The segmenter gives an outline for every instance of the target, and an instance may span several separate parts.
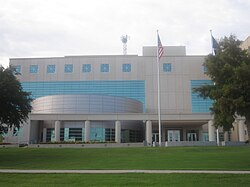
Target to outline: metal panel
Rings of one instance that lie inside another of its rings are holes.
[[[51,96],[41,97],[34,100],[32,104],[33,108],[32,113],[57,114],[61,113],[70,114],[86,114],[101,113],[99,114],[106,113],[139,113],[143,112],[143,104],[140,102],[132,99],[121,97],[110,96],[98,95],[55,95]]]

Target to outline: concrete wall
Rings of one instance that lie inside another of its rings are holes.
[[[40,127],[39,128],[39,124],[40,126],[39,121],[32,121],[32,124],[30,126],[30,133],[29,138],[30,136],[29,143],[38,143],[40,138],[40,134],[39,133],[43,131],[39,131]]]
[[[164,46],[164,51],[163,56],[186,56],[186,47],[184,46]],[[156,57],[157,55],[157,47],[155,46],[147,46],[143,47],[143,56],[152,56]]]
[[[16,76],[23,82],[46,81],[58,81],[101,80],[145,80],[146,110],[147,113],[156,113],[157,109],[157,79],[156,56],[142,56],[130,55],[122,56],[117,56],[75,56],[51,58],[33,58],[13,59],[9,60],[12,65],[21,65],[21,75]],[[190,80],[207,80],[208,78],[204,73],[202,64],[203,64],[205,57],[203,56],[165,56],[161,58],[160,67],[161,91],[161,108],[162,113],[192,113]],[[46,69],[48,64],[52,64],[56,65],[56,72],[54,73],[48,74]],[[100,64],[110,64],[110,71],[103,73],[100,72]],[[171,63],[172,68],[172,72],[163,72],[163,63]],[[131,64],[131,72],[122,72],[122,66],[125,62]],[[65,64],[73,64],[73,73],[65,73],[64,68]],[[91,64],[91,72],[87,73],[82,72],[82,64]],[[30,65],[38,65],[39,67],[38,73],[34,74],[30,73],[29,70]],[[179,53],[183,53],[182,49]]]
[[[209,142],[195,141],[197,142],[193,141],[188,142],[190,141],[183,141],[181,142],[165,142],[165,146],[167,147],[176,146],[217,146],[216,142],[215,141],[213,142]]]
[[[117,147],[142,147],[145,145],[142,143],[104,143],[100,144],[96,143],[97,144],[32,144],[28,145],[28,147],[33,148],[103,148],[110,147],[108,148]]]
[[[242,49],[247,50],[248,50],[249,53],[250,51],[250,36],[248,36],[245,41],[242,42],[240,46]]]

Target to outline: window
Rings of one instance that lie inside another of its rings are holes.
[[[64,73],[72,73],[73,71],[73,64],[65,64],[64,69]]]
[[[82,68],[82,72],[87,72],[85,73],[90,72],[91,72],[91,64],[83,64]]]
[[[19,74],[20,76],[21,72],[21,65],[15,65],[17,66],[13,66],[14,70],[14,74],[17,75]]]
[[[47,65],[47,73],[55,73],[55,65]]]
[[[109,72],[109,64],[101,64],[101,72]]]
[[[122,71],[125,72],[131,72],[131,64],[123,64],[122,67]]]
[[[38,73],[38,65],[30,65],[30,67],[29,72],[32,73]]]
[[[195,113],[200,113],[204,112],[205,113],[209,113],[210,111],[210,107],[212,106],[213,102],[211,99],[204,99],[204,98],[199,96],[199,94],[193,91],[193,89],[199,87],[203,85],[210,85],[214,83],[210,80],[191,80],[191,89],[190,87],[191,95],[192,112]]]
[[[205,74],[208,70],[209,69],[205,66],[203,66],[203,71]]]
[[[172,67],[171,63],[163,63],[163,71],[166,72],[171,72],[172,71]]]
[[[115,129],[105,128],[105,141],[115,141]]]

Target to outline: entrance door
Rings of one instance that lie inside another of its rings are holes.
[[[187,133],[188,141],[197,141],[197,133]]]
[[[153,133],[152,140],[154,142],[159,142],[159,133]]]
[[[169,142],[176,141],[180,141],[180,130],[168,130],[168,140]]]

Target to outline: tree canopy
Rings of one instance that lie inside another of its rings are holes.
[[[195,88],[194,91],[200,93],[198,94],[204,98],[209,98],[214,101],[212,106],[211,111],[214,116],[214,122],[215,126],[222,126],[225,130],[229,130],[232,126],[232,124],[237,116],[244,116],[249,124],[250,116],[250,57],[246,50],[242,50],[240,47],[241,42],[235,36],[231,35],[231,36],[222,38],[218,44],[218,48],[215,56],[211,54],[207,56],[204,65],[207,69],[207,74],[211,79],[213,83],[212,85],[204,85],[198,88]]]
[[[0,66],[0,126],[1,128],[3,124],[5,124],[9,126],[15,125],[14,126],[19,128],[20,124],[27,120],[29,112],[30,112],[32,108],[31,105],[32,99],[30,93],[23,91],[20,83],[17,79],[14,74],[14,69],[10,68],[6,68],[6,70],[4,67]]]

